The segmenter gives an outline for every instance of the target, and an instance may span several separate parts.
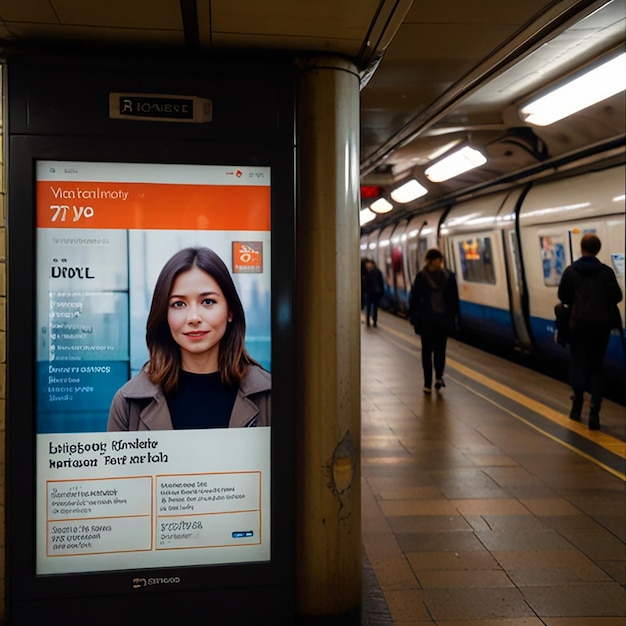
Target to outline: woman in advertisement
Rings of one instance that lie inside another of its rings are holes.
[[[252,359],[244,346],[246,323],[242,304],[229,271],[220,257],[208,247],[184,248],[176,254],[163,266],[156,283],[146,327],[146,339],[150,358],[140,372],[118,390],[111,404],[108,421],[108,431],[114,431],[228,428],[270,425],[271,403],[271,375]]]

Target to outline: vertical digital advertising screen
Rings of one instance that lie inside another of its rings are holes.
[[[270,457],[272,342],[271,307],[270,167],[260,166],[74,162],[38,160],[36,164],[36,381],[35,524],[36,575],[46,575],[184,566],[264,562],[271,560],[270,529]],[[179,377],[177,385],[165,385],[172,368],[184,369],[172,354],[179,350],[194,357],[219,345],[219,371],[208,388]],[[228,277],[213,275],[204,266],[197,272],[176,269],[176,259],[190,249],[206,251],[225,266]],[[240,357],[243,349],[252,363],[225,382],[222,367]],[[147,327],[156,335],[171,333],[156,351],[147,346]],[[197,292],[176,281],[200,273],[203,281]],[[180,427],[190,413],[201,415],[202,422]],[[236,297],[225,290],[224,280],[233,282]],[[191,329],[175,327],[182,314]],[[214,313],[222,303],[222,318]],[[243,309],[243,327],[237,301]]]

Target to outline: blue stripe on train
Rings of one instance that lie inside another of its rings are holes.
[[[548,320],[544,318],[534,317],[530,320],[532,334],[537,351],[543,354],[549,355],[554,358],[564,361],[569,359],[569,348],[561,346],[555,342],[554,337],[555,329],[554,320]],[[619,379],[626,380],[626,358],[625,347],[618,334],[611,334],[605,360],[605,370],[606,374]]]
[[[461,331],[475,336],[484,336],[485,340],[492,342],[497,342],[507,344],[502,347],[512,347],[515,341],[515,336],[512,325],[511,317],[508,310],[472,303],[465,301],[460,301],[460,319]]]

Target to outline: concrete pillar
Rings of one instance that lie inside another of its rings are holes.
[[[1,222],[0,231],[0,469],[2,485],[0,492],[0,589],[5,587],[5,493],[4,488],[6,473],[6,455],[5,446],[6,424],[6,290],[7,284],[6,249],[6,185],[7,173],[3,156],[6,154],[4,141],[8,133],[4,125],[5,133],[2,132],[3,122],[7,120],[2,107],[4,100],[0,97],[0,218]],[[0,600],[0,624],[4,623],[5,615],[5,607],[4,596]],[[0,85],[4,85],[3,76],[4,66],[0,64]]]
[[[296,451],[297,478],[296,509],[297,518],[296,553],[297,610],[300,624],[360,624],[361,576],[360,466],[360,272],[359,249],[359,77],[352,63],[336,58],[316,58],[303,61],[298,90],[297,116],[298,174],[296,305],[298,321]]]

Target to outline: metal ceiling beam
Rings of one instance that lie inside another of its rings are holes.
[[[547,40],[557,32],[563,30],[580,19],[605,5],[607,0],[578,0],[564,5],[563,0],[554,0],[540,13],[523,26],[508,40],[504,42],[484,60],[425,109],[416,115],[388,140],[369,156],[361,162],[361,176],[365,176],[384,163],[389,156],[421,135],[452,111],[464,99],[476,91],[488,81],[500,74]]]

